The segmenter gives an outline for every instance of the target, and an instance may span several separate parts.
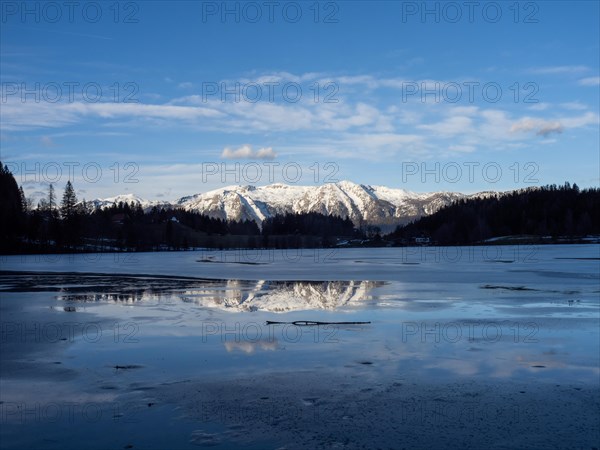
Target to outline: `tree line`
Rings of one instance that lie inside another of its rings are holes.
[[[0,223],[2,227],[0,247],[0,253],[43,253],[89,251],[142,251],[175,250],[197,247],[220,248],[270,248],[315,247],[334,245],[338,236],[352,237],[361,235],[349,219],[315,213],[278,215],[266,220],[261,228],[252,220],[225,220],[178,208],[154,208],[144,211],[140,204],[122,202],[102,208],[83,201],[78,201],[73,184],[68,180],[61,198],[57,198],[54,186],[50,183],[46,196],[34,207],[7,167],[0,164]]]
[[[528,235],[540,237],[578,237],[600,234],[600,189],[596,188],[582,189],[567,182],[563,185],[551,185],[526,189],[484,198],[476,198],[459,200],[429,216],[423,217],[409,224],[399,227],[385,238],[399,242],[410,242],[417,237],[427,237],[436,243],[444,245],[472,244],[496,237],[522,235]]]
[[[581,189],[575,184],[549,185],[481,198],[463,199],[395,230],[382,238],[377,227],[371,226],[358,230],[350,219],[314,213],[276,215],[263,221],[261,228],[251,220],[226,220],[179,208],[154,208],[144,211],[139,203],[121,203],[102,208],[78,200],[72,183],[68,181],[60,199],[51,183],[46,196],[34,207],[7,167],[0,164],[0,253],[44,253],[90,251],[150,251],[187,249],[196,247],[215,248],[297,248],[334,246],[341,240],[352,246],[411,245],[420,237],[442,246],[480,243],[494,237],[519,235],[565,237],[600,235],[600,188]]]

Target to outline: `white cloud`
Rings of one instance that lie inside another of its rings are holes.
[[[549,103],[540,102],[540,103],[533,104],[527,108],[530,110],[537,111],[541,111],[546,110],[551,106]]]
[[[354,104],[342,102],[336,103],[315,103],[310,99],[303,99],[297,103],[287,103],[281,104],[266,102],[221,102],[215,98],[203,103],[197,95],[178,98],[166,104],[100,102],[96,103],[77,102],[69,103],[24,103],[15,98],[3,104],[1,113],[2,131],[71,126],[90,118],[123,119],[112,126],[135,125],[139,124],[124,121],[145,120],[149,123],[158,124],[164,123],[181,124],[207,130],[236,131],[244,133],[294,131],[307,130],[312,132],[322,130],[346,131],[351,128],[367,128],[371,131],[387,132],[392,130],[390,115],[382,112],[375,106],[362,102]]]
[[[545,137],[553,133],[562,133],[565,127],[558,121],[547,121],[540,119],[526,117],[516,122],[511,126],[510,130],[512,133],[521,132],[528,132],[533,131],[537,135]]]
[[[589,70],[588,66],[578,65],[565,65],[563,66],[551,66],[535,68],[529,70],[529,72],[539,74],[576,74],[584,72]]]
[[[261,159],[272,159],[276,158],[277,155],[270,146],[265,148],[262,148],[258,150],[256,154],[256,158]]]
[[[370,89],[374,89],[378,88],[381,84],[382,80],[376,80],[373,76],[369,75],[359,75],[355,76],[343,76],[322,81],[329,82],[338,82],[345,85],[361,85],[365,86]]]
[[[564,129],[564,126],[559,122],[546,122],[548,123],[544,123],[536,132],[536,136],[537,135],[545,137],[553,133],[562,133]]]
[[[49,136],[43,136],[40,138],[40,142],[43,146],[48,147],[54,146],[54,144],[53,139]]]
[[[566,118],[562,118],[561,121],[567,128],[578,128],[583,127],[589,125],[600,125],[600,119],[597,113],[588,112],[579,116]]]
[[[255,152],[250,145],[246,144],[236,149],[232,149],[228,147],[223,150],[221,156],[222,159],[257,159],[270,160],[276,158],[277,154],[273,150],[271,147],[260,148]]]
[[[397,155],[424,155],[427,151],[424,137],[414,134],[384,133],[344,133],[343,135],[326,143],[324,153],[339,159],[348,158],[357,158],[365,160],[384,160]]]
[[[452,152],[461,153],[471,153],[475,151],[477,147],[470,145],[464,145],[460,144],[458,145],[453,145],[449,146],[448,150]]]
[[[64,106],[65,109],[87,115],[97,115],[101,117],[110,118],[126,116],[141,117],[149,117],[187,120],[200,118],[217,117],[223,117],[222,113],[214,109],[203,107],[180,106],[157,104],[127,103],[73,103]]]
[[[571,110],[585,110],[589,108],[586,105],[579,102],[564,102],[566,103],[561,103],[561,106],[566,109]]]
[[[578,128],[590,125],[594,125],[598,124],[599,119],[597,114],[589,112],[580,116],[572,117],[565,117],[555,120],[547,120],[528,117],[523,118],[513,123],[509,130],[513,133],[524,132],[533,132],[537,135],[545,137],[553,133],[561,133],[566,129]]]
[[[87,103],[80,101],[69,103],[25,103],[9,98],[0,111],[3,131],[56,127],[73,128],[90,123],[108,130],[132,130],[152,126],[180,126],[199,131],[213,131],[254,136],[244,140],[253,141],[255,135],[270,136],[280,133],[293,140],[300,151],[366,159],[377,159],[398,154],[438,155],[444,152],[472,152],[479,149],[499,151],[525,144],[536,136],[558,138],[561,131],[598,123],[598,114],[586,113],[590,108],[576,101],[564,103],[522,105],[522,113],[544,116],[543,111],[554,111],[554,117],[529,117],[484,105],[436,103],[432,95],[422,102],[419,92],[407,102],[401,102],[401,95],[394,93],[379,97],[364,94],[370,88],[402,89],[405,80],[398,78],[384,78],[361,74],[353,76],[331,77],[331,81],[344,85],[340,92],[351,91],[336,103],[315,102],[312,93],[307,91],[297,103],[260,101],[256,103],[223,101],[218,98],[204,100],[198,95],[182,96],[163,103]],[[271,159],[277,156],[271,147],[253,150],[248,144],[237,148],[225,148],[220,156],[225,159]],[[254,81],[269,82],[323,80],[322,74],[312,73],[295,75],[285,72],[258,76]],[[559,66],[538,69],[552,74],[590,70],[582,66]],[[419,89],[435,86],[436,80],[417,80]],[[283,141],[268,139],[277,143],[278,151],[290,154]],[[568,118],[569,110],[581,115]]]
[[[597,77],[590,77],[584,78],[579,80],[578,83],[583,86],[599,86],[600,84],[600,76],[595,76]]]
[[[450,135],[465,134],[472,130],[473,121],[470,117],[462,116],[453,116],[442,121],[432,124],[418,126],[418,128],[432,131],[437,134]]]
[[[251,78],[246,78],[238,80],[224,80],[229,84],[237,82],[244,83],[255,83],[259,84],[270,83],[284,83],[288,82],[301,83],[314,80],[323,75],[322,73],[310,72],[298,75],[283,71],[284,72],[278,72],[262,75],[253,79]]]
[[[417,135],[411,134],[378,133],[380,134],[365,134],[351,138],[354,142],[360,146],[367,146],[370,148],[386,146],[402,146],[408,144],[412,144],[421,141],[421,137]]]
[[[194,106],[183,106],[159,104],[129,103],[113,103],[103,102],[95,103],[75,102],[71,103],[21,102],[17,99],[4,103],[2,107],[2,130],[20,130],[36,128],[52,128],[72,125],[81,121],[86,117],[99,117],[107,119],[124,118],[156,119],[190,121],[209,118],[222,118],[225,114],[213,108]]]
[[[553,144],[557,142],[557,139],[553,138],[547,138],[549,139],[544,139],[539,142],[544,145],[548,145]]]
[[[479,111],[479,108],[476,106],[456,106],[458,107],[453,107],[448,110],[448,115],[453,115],[472,116],[476,115]]]

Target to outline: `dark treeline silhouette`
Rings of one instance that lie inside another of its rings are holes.
[[[0,246],[4,247],[16,241],[21,234],[26,221],[26,208],[23,202],[25,197],[22,190],[18,185],[11,172],[4,166],[0,162]]]
[[[271,235],[297,234],[327,236],[353,236],[355,233],[355,228],[353,222],[348,218],[343,218],[336,216],[328,216],[318,213],[306,213],[304,214],[293,214],[277,215],[263,221],[263,234]]]
[[[430,215],[398,228],[385,238],[399,242],[410,242],[417,237],[428,237],[434,242],[444,245],[451,244],[471,244],[495,237],[522,235],[542,237],[577,237],[600,234],[600,189],[594,188],[580,190],[576,184],[566,183],[562,186],[552,185],[536,188],[531,188],[497,196],[464,200],[460,200]]]
[[[66,184],[62,198],[58,201],[53,184],[49,186],[47,197],[41,200],[35,209],[30,203],[8,169],[0,164],[0,199],[0,253],[42,253],[92,251],[147,251],[187,249],[192,247],[223,248],[275,248],[316,247],[334,245],[338,236],[351,237],[359,235],[350,220],[314,213],[294,215],[276,216],[266,221],[262,231],[254,221],[246,220],[241,221],[225,220],[177,208],[153,208],[145,211],[136,203],[120,203],[101,208],[77,200],[74,188],[70,181]]]
[[[265,247],[283,248],[328,247],[336,244],[337,238],[341,237],[348,238],[364,238],[364,232],[357,230],[350,219],[337,216],[328,216],[320,213],[312,212],[299,214],[279,214],[264,220],[262,226],[263,243]]]
[[[143,251],[176,250],[198,247],[223,249],[230,248],[290,248],[329,247],[343,241],[345,245],[377,246],[393,244],[410,245],[420,238],[443,245],[478,243],[490,238],[504,236],[525,236],[577,237],[600,234],[600,188],[580,190],[577,185],[549,186],[528,189],[486,198],[462,200],[396,230],[382,239],[378,227],[368,227],[364,230],[357,230],[350,219],[314,213],[277,215],[263,221],[261,230],[253,220],[237,221],[225,220],[178,208],[154,208],[144,211],[138,203],[121,203],[102,208],[78,201],[72,183],[67,181],[62,197],[58,198],[51,183],[46,197],[34,208],[6,166],[0,164],[0,253],[44,253],[94,251]]]

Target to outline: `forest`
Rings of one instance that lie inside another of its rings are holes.
[[[32,206],[7,167],[0,164],[0,215],[1,233],[0,254],[83,252],[184,250],[192,248],[280,248],[325,247],[335,245],[337,238],[362,238],[364,234],[357,230],[349,219],[313,213],[275,216],[266,220],[262,225],[262,231],[254,221],[237,221],[214,218],[199,213],[178,208],[154,208],[144,211],[139,204],[118,203],[106,208],[98,208],[77,199],[73,185],[69,180],[59,200],[53,184],[49,184],[47,197],[41,200],[36,207]]]
[[[567,182],[563,185],[552,185],[530,188],[485,198],[475,198],[458,201],[428,216],[423,217],[409,224],[399,227],[385,238],[397,243],[408,242],[418,237],[427,237],[433,243],[441,245],[456,245],[481,243],[492,238],[507,236],[554,237],[580,237],[600,234],[600,189],[594,188],[580,190],[578,186]]]
[[[260,228],[254,221],[225,220],[178,208],[154,208],[144,211],[139,204],[118,203],[106,208],[93,207],[84,201],[78,201],[72,182],[67,183],[59,200],[52,183],[48,188],[47,196],[34,208],[9,170],[0,164],[0,254],[38,253],[185,250],[196,248],[228,249],[233,248],[306,248],[342,246],[398,246],[419,244],[432,245],[474,245],[493,242],[489,239],[510,236],[521,236],[535,242],[535,238],[553,242],[559,237],[579,238],[590,235],[600,235],[600,188],[581,189],[575,184],[553,185],[525,189],[486,197],[461,200],[406,225],[397,227],[395,231],[382,237],[377,227],[372,225],[358,230],[350,219],[314,213],[276,215],[263,221]],[[509,243],[499,239],[495,243]]]

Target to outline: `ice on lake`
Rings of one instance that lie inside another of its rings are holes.
[[[259,448],[372,447],[453,447],[492,448],[521,447],[586,447],[597,441],[600,376],[600,245],[548,245],[538,246],[434,247],[365,249],[247,250],[115,254],[10,256],[1,258],[0,305],[2,314],[1,393],[2,443],[7,448],[127,448],[195,448],[199,446]],[[301,327],[290,324],[266,325],[266,321],[371,322],[363,325],[332,325]]]

